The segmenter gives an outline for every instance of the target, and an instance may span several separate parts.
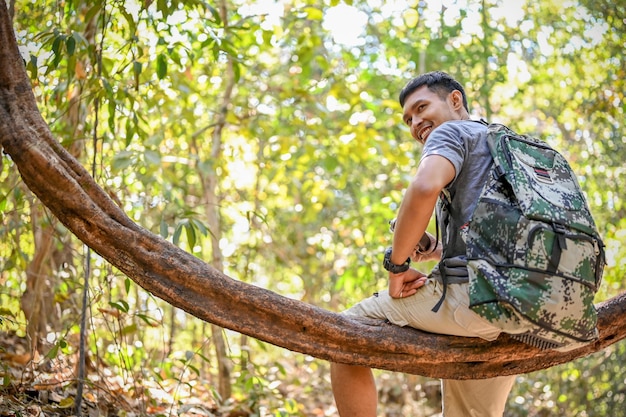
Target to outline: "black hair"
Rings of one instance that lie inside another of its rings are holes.
[[[444,100],[449,94],[455,90],[461,91],[464,108],[469,112],[466,94],[462,85],[448,74],[442,71],[434,71],[432,72],[424,73],[410,80],[401,91],[399,97],[400,106],[403,106],[406,99],[412,92],[425,85],[433,92],[437,94]]]

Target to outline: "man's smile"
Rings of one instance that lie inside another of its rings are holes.
[[[426,139],[430,133],[433,129],[433,127],[431,126],[424,126],[426,127],[422,127],[418,132],[417,135],[420,141],[423,143],[427,140]]]

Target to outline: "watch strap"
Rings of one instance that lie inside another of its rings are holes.
[[[383,263],[383,267],[388,271],[396,274],[404,272],[408,270],[410,266],[411,261],[410,257],[402,264],[394,264],[391,260],[392,248],[388,247],[385,251]]]

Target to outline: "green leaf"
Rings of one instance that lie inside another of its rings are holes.
[[[136,133],[136,126],[132,121],[132,119],[128,118],[126,119],[125,128],[125,147],[128,147],[132,141]]]
[[[55,359],[57,356],[59,348],[59,344],[57,343],[46,353],[45,357],[48,359]]]
[[[180,240],[180,236],[182,232],[183,226],[183,224],[179,223],[176,227],[173,236],[173,244],[177,246]]]
[[[85,45],[89,44],[88,43],[86,39],[83,35],[82,33],[74,31],[71,36],[75,39],[77,45],[81,44]]]
[[[218,10],[213,7],[209,4],[207,2],[206,6],[210,12],[213,17],[213,18],[218,25],[220,25],[222,24],[222,20]]]
[[[144,159],[147,164],[159,166],[161,165],[161,157],[160,153],[149,149],[144,152]]]
[[[119,8],[119,9],[122,14],[125,18],[128,23],[129,27],[129,31],[132,35],[136,33],[136,23],[132,15],[126,10],[124,6],[123,6]]]
[[[192,370],[195,374],[199,376],[200,374],[200,373],[199,369],[195,366],[191,364],[188,364],[187,367]]]
[[[115,98],[113,89],[109,81],[105,78],[100,78],[100,81],[105,92],[107,97],[110,99],[109,108],[110,112],[112,109],[114,114],[115,112]],[[112,108],[110,107],[113,106]]]
[[[165,78],[167,74],[167,57],[163,54],[162,53],[157,56],[156,65],[157,78],[161,79]]]
[[[74,406],[74,399],[70,397],[68,397],[61,400],[58,405],[59,408],[70,408]]]
[[[118,301],[113,301],[109,302],[109,305],[113,307],[122,312],[126,313],[128,312],[130,307],[128,302],[124,300],[120,300]]]
[[[139,87],[139,81],[142,70],[142,63],[134,59],[133,64],[133,71],[135,83],[135,88],[138,89]]]
[[[308,19],[315,20],[322,20],[323,18],[323,11],[321,8],[313,7],[306,7],[304,10],[306,13]]]
[[[268,31],[264,30],[263,32],[262,30],[262,36],[264,45],[269,46],[271,45],[271,41],[274,35],[273,31]]]
[[[188,244],[190,249],[193,249],[195,246],[197,238],[196,234],[196,230],[192,223],[185,223],[185,227],[187,239]]]
[[[76,48],[76,39],[72,36],[71,36],[67,38],[65,42],[68,54],[70,55],[68,56],[73,56]]]
[[[52,46],[52,50],[54,54],[54,58],[50,66],[50,69],[56,69],[62,58],[62,54],[60,50],[61,44],[65,42],[66,36],[63,34],[59,34],[54,40]]]
[[[122,328],[121,330],[121,334],[124,335],[128,335],[133,334],[137,332],[138,327],[135,323],[131,324]]]
[[[27,64],[27,68],[30,74],[31,79],[33,79],[33,80],[37,78],[38,69],[37,62],[37,56],[30,54],[30,59],[29,59]]]
[[[132,165],[135,161],[134,154],[130,151],[121,151],[113,157],[111,165],[114,171],[120,171]]]
[[[239,63],[237,62],[233,62],[233,69],[235,78],[235,82],[238,83],[240,79],[241,75],[241,68]]]
[[[163,16],[166,17],[170,14],[169,11],[168,5],[168,1],[166,0],[157,0],[157,10],[162,12]]]
[[[0,316],[11,317],[15,317],[14,313],[9,309],[2,307],[0,307]],[[0,211],[3,211],[3,209],[4,208],[0,207]],[[6,202],[6,200],[2,200],[5,202]]]
[[[136,315],[148,325],[152,327],[157,327],[162,324],[161,323],[160,321],[153,317],[147,315],[145,314],[139,313]]]
[[[200,357],[203,361],[209,364],[211,363],[211,359],[208,357],[204,355],[200,352],[196,352],[196,356]]]
[[[65,35],[61,34],[57,35],[59,36],[56,36],[52,44],[52,51],[55,55],[59,55],[60,53],[60,47],[61,43],[65,40]]]
[[[208,232],[208,230],[204,223],[199,220],[194,218],[190,220],[191,224],[203,235],[206,236]]]
[[[88,22],[95,17],[102,7],[102,3],[101,1],[97,1],[87,12],[85,15],[85,19],[84,17],[85,22]]]
[[[109,116],[107,122],[110,131],[115,131],[115,124],[116,106],[114,101],[112,100],[111,99],[108,103],[108,114]]]

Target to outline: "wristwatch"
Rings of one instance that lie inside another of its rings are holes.
[[[383,267],[388,271],[392,273],[397,274],[407,271],[409,269],[411,261],[410,257],[402,264],[398,265],[391,262],[392,247],[388,247],[384,254]]]

